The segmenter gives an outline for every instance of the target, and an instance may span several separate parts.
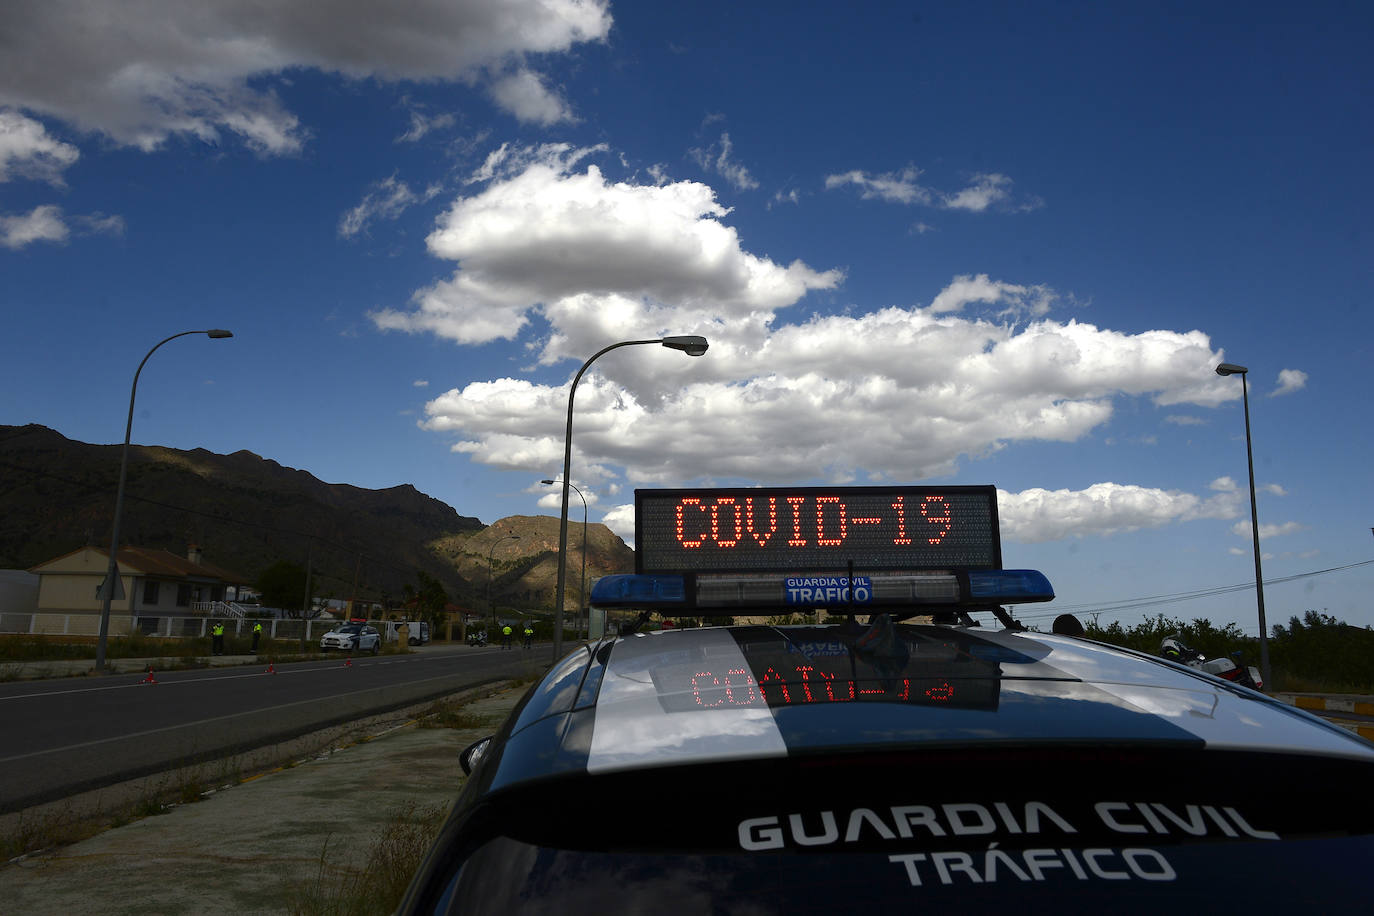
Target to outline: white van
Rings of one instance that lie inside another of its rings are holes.
[[[408,626],[408,645],[416,646],[428,643],[431,639],[430,627],[427,621],[384,621],[384,639],[389,642],[395,642],[399,640],[401,627]]]

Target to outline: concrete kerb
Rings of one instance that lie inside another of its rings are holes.
[[[170,772],[0,818],[6,836],[19,827],[19,818],[72,817],[125,810],[156,793],[194,785],[202,802],[169,806],[159,817],[143,817],[70,845],[24,856],[0,866],[0,893],[16,913],[81,913],[96,899],[106,913],[188,912],[205,913],[285,912],[284,890],[358,864],[391,810],[450,806],[464,780],[457,758],[463,747],[495,731],[526,689],[506,684],[472,689],[450,696],[478,728],[416,728],[416,716],[435,706],[432,701],[200,767]]]
[[[1274,693],[1273,698],[1287,704],[1321,716],[1334,724],[1367,740],[1374,741],[1374,697],[1362,695],[1344,694]]]

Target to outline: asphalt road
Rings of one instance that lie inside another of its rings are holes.
[[[351,658],[277,666],[270,675],[265,665],[155,673],[156,684],[144,683],[145,675],[120,675],[95,678],[0,683],[0,813],[7,813],[96,788],[278,742],[322,728],[500,680],[533,678],[546,669],[551,657],[547,645],[526,649],[431,647],[406,655]]]

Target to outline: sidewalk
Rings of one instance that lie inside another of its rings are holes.
[[[463,704],[463,728],[420,728],[400,714],[375,722],[369,732],[291,765],[208,791],[201,800],[115,828],[75,844],[0,865],[0,906],[6,913],[63,914],[97,911],[109,915],[287,913],[311,885],[333,886],[347,870],[365,865],[378,833],[410,805],[418,812],[447,810],[464,781],[457,755],[464,747],[494,731],[523,694],[525,687],[470,692],[471,701]]]

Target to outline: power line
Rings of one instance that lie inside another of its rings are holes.
[[[1255,589],[1255,583],[1250,581],[1245,583],[1215,587],[1171,594],[1147,596],[1110,601],[1057,606],[1054,610],[1036,614],[1018,615],[1019,620],[1045,619],[1064,613],[1082,610],[1091,610],[1095,612],[1110,613],[1171,604]],[[1262,580],[1266,586],[1275,585],[1371,565],[1374,559],[1341,566]]]

